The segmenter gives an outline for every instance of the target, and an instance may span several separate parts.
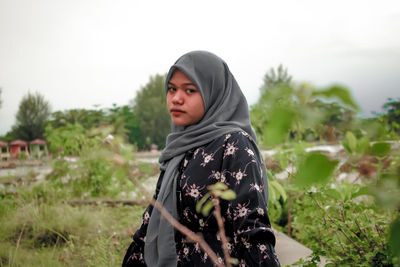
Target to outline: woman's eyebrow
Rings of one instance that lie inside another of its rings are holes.
[[[184,83],[181,85],[189,86],[187,85],[195,86],[197,88],[195,84],[193,83]],[[174,86],[176,86],[174,83],[170,82],[167,83],[170,84]]]

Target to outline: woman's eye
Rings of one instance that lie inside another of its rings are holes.
[[[176,92],[176,88],[172,87],[168,87],[168,91],[174,92],[175,90]]]
[[[187,89],[185,90],[189,93],[194,93],[197,91],[194,89]]]

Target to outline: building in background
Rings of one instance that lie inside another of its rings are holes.
[[[37,159],[40,159],[44,157],[48,156],[48,151],[46,143],[46,141],[40,139],[36,139],[32,141],[31,141],[29,145],[30,156]]]
[[[0,141],[0,161],[7,161],[10,157],[9,146],[7,142]]]
[[[12,160],[17,158],[20,159],[26,159],[29,157],[28,144],[26,141],[20,140],[15,140],[10,143],[10,147],[9,147]]]

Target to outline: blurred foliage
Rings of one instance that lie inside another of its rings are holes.
[[[350,93],[348,89],[341,87],[337,86],[333,86],[325,90],[317,91],[312,92],[313,97],[320,97],[328,99],[328,100],[333,98],[339,100],[343,105],[351,107],[353,110],[358,111],[359,109],[358,105],[355,102]]]
[[[302,141],[300,140],[314,141],[324,139],[335,143],[346,130],[351,130],[357,110],[357,106],[350,96],[347,89],[335,86],[329,88],[325,90],[318,90],[308,84],[285,84],[269,88],[265,92],[261,97],[258,103],[251,107],[251,113],[252,123],[261,139],[261,143],[268,146],[278,144],[292,140]],[[325,102],[336,100],[341,102]]]
[[[384,119],[386,119],[389,125],[391,130],[397,132],[395,133],[400,134],[400,98],[395,99],[391,98],[390,97],[386,103],[385,103],[383,107],[386,112],[383,116]]]
[[[77,123],[73,124],[68,123],[64,126],[61,126],[57,128],[53,128],[50,124],[45,129],[45,133],[46,139],[49,144],[50,151],[56,155],[67,156],[67,155],[74,156],[79,156],[81,152],[85,146],[90,148],[92,145],[88,136],[87,130],[84,129],[83,126]]]
[[[308,84],[294,84],[290,82],[284,83],[265,83],[262,88],[262,94],[258,103],[251,107],[252,122],[263,145],[274,146],[275,153],[265,161],[269,171],[270,191],[269,216],[275,226],[313,249],[314,253],[310,259],[298,261],[298,265],[314,267],[323,255],[332,266],[399,266],[400,254],[398,241],[399,236],[400,184],[399,136],[396,130],[395,114],[396,104],[393,100],[384,105],[391,110],[390,120],[388,114],[379,114],[376,118],[364,119],[357,119],[358,107],[347,89],[335,85],[320,91]],[[340,140],[345,150],[336,155],[325,152],[306,152],[307,145],[304,141],[316,141],[337,144]],[[352,183],[339,182],[344,179],[350,179]]]
[[[274,68],[271,68],[264,76],[263,82],[264,82],[262,87],[260,89],[261,95],[265,93],[271,88],[290,84],[292,80],[292,76],[288,74],[288,72],[287,68],[284,68],[282,64],[277,67],[276,72]]]
[[[343,146],[347,151],[347,152],[351,154],[354,153],[364,154],[369,153],[370,147],[370,139],[366,136],[361,136],[358,140],[356,137],[353,133],[348,131],[347,133],[346,131],[346,137],[342,140],[342,144]]]
[[[98,127],[98,126],[107,122],[107,115],[105,111],[101,109],[97,110],[96,109],[92,110],[84,109],[69,109],[71,110],[59,111],[53,112],[51,116],[50,125],[54,128],[64,127],[69,124],[80,124],[83,128],[88,130],[94,127]]]
[[[16,125],[13,126],[13,137],[17,139],[21,139],[27,141],[31,141],[35,139],[43,139],[45,135],[43,135],[46,122],[49,118],[51,111],[50,105],[48,101],[40,94],[36,92],[35,94],[29,92],[28,94],[23,97],[19,105],[19,108],[16,115]]]
[[[319,184],[324,184],[328,183],[329,179],[331,176],[338,162],[330,159],[326,156],[320,153],[309,153],[299,165],[295,179],[295,184],[298,186],[307,186]]]
[[[277,228],[287,233],[313,250],[312,258],[299,261],[297,265],[304,266],[316,266],[322,256],[334,266],[399,266],[400,260],[398,238],[399,238],[400,182],[400,147],[393,145],[389,142],[370,142],[367,148],[358,150],[356,142],[352,147],[356,149],[346,151],[348,155],[340,154],[338,159],[333,159],[331,155],[315,152],[305,152],[303,147],[296,145],[291,150],[290,146],[282,146],[273,157],[274,161],[268,161],[270,182],[270,206],[269,211],[270,219]],[[339,176],[345,173],[354,173],[355,170],[359,178],[351,183],[339,181]],[[275,198],[277,190],[273,187],[278,181],[284,189],[288,199],[281,197]],[[280,173],[289,171],[287,178],[282,178]]]
[[[113,104],[112,108],[87,110],[83,109],[74,109],[63,111],[57,111],[52,114],[52,119],[49,123],[51,127],[56,129],[59,128],[63,129],[70,124],[77,124],[82,125],[83,129],[88,130],[102,126],[112,126],[113,130],[110,134],[115,134],[123,137],[133,144],[138,143],[139,133],[140,132],[137,119],[134,115],[131,108],[128,105],[120,106]]]
[[[50,143],[50,150],[57,151],[59,155],[70,156],[80,156],[71,162],[65,161],[58,161],[54,162],[54,169],[50,180],[54,186],[61,188],[72,196],[81,198],[96,197],[106,195],[112,198],[130,193],[134,191],[141,192],[136,190],[134,185],[127,178],[131,177],[132,170],[140,167],[134,165],[134,146],[124,142],[122,136],[114,136],[110,134],[115,130],[111,127],[106,127],[94,128],[89,131],[84,130],[82,126],[78,124],[73,125],[69,124],[65,127],[61,127],[54,130],[49,126],[46,130],[48,130],[48,139]]]
[[[149,82],[144,86],[141,89],[137,94],[133,102],[133,113],[138,122],[138,126],[139,130],[137,134],[137,141],[136,143],[141,150],[145,148],[149,149],[151,144],[156,144],[159,148],[163,148],[165,145],[166,136],[170,133],[170,127],[171,123],[170,116],[167,109],[166,102],[166,92],[165,83],[166,75],[161,75],[157,74],[150,77]]]
[[[277,71],[278,75],[272,70],[265,75],[264,82],[260,89],[261,93],[261,97],[257,103],[251,107],[251,112],[252,124],[260,138],[260,143],[269,146],[279,144],[293,139],[299,141],[303,140],[312,141],[324,139],[335,143],[346,130],[351,130],[355,120],[355,115],[359,109],[348,89],[336,85],[322,90],[318,90],[311,85],[306,83],[298,84],[291,82],[291,77],[287,74],[287,70],[280,66]]]

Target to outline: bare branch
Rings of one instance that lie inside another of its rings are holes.
[[[214,212],[214,216],[216,217],[219,229],[220,237],[221,237],[224,254],[225,260],[227,267],[231,267],[231,260],[228,248],[228,243],[227,238],[225,232],[223,219],[222,219],[220,207],[218,198],[216,198],[212,200],[215,209]]]
[[[154,199],[151,199],[151,204],[160,211],[161,215],[178,230],[186,236],[192,241],[198,243],[205,253],[206,252],[210,257],[210,258],[216,266],[221,267],[225,267],[224,263],[219,263],[217,255],[215,253],[209,246],[201,236],[195,233],[180,223],[174,218],[173,218],[167,210],[163,207],[161,203],[160,203]]]

